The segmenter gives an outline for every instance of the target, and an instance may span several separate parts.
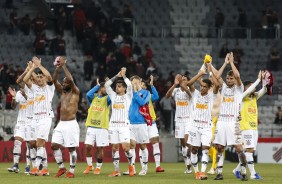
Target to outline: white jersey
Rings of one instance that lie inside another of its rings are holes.
[[[26,102],[27,102],[26,100],[20,91],[19,91],[16,93],[15,100],[18,104],[19,102],[19,109],[18,114],[17,121],[24,121],[25,123],[26,119]]]
[[[193,109],[193,104],[192,97],[190,98],[188,94],[184,91],[181,90],[181,88],[175,88],[172,93],[172,96],[175,102],[176,107],[175,118],[175,122],[188,122],[191,117],[191,116]]]
[[[34,114],[33,118],[36,119],[49,118],[53,118],[54,116],[54,114],[52,108],[52,101],[54,94],[55,88],[53,84],[51,85],[47,85],[43,87],[37,86],[39,85],[32,84],[31,89],[33,91],[34,97]]]
[[[234,122],[236,121],[239,114],[240,109],[240,105],[242,101],[243,92],[244,88],[243,84],[240,85],[242,86],[238,86],[234,85],[233,87],[228,87],[224,82],[222,87],[221,94],[221,101],[218,119],[218,121],[230,122]]]
[[[205,96],[202,96],[200,92],[197,90],[195,90],[192,95],[193,99],[194,107],[194,111],[192,115],[192,126],[205,128],[209,128],[212,127],[212,112],[214,99],[216,98],[216,94],[215,94],[212,92],[207,93]]]
[[[126,92],[127,93],[121,96],[118,95],[112,90],[111,85],[113,82],[110,80],[105,83],[105,85],[106,91],[109,96],[111,100],[111,104],[112,109],[111,113],[110,124],[109,126],[114,126],[118,124],[124,126],[129,126],[129,119],[128,114],[132,99],[132,86],[130,81],[127,78],[124,80],[127,86]]]
[[[27,102],[26,114],[27,118],[33,118],[34,112],[33,113],[34,101],[34,96],[32,90],[30,89],[25,85],[24,89],[27,96],[27,100],[26,104]]]

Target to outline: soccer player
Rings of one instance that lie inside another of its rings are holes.
[[[265,76],[265,72],[264,71],[260,71],[258,75],[258,78],[254,83],[250,81],[246,81],[244,82],[244,86],[243,101],[241,109],[241,118],[240,125],[242,132],[243,148],[244,146],[245,151],[246,159],[250,173],[250,178],[252,179],[259,180],[263,178],[255,171],[254,164],[253,154],[256,149],[256,147],[258,139],[258,130],[257,132],[258,124],[258,113],[257,100],[261,98],[267,91],[267,90],[266,86],[263,86],[262,89],[257,92],[254,91],[256,87],[261,81],[264,77]],[[235,176],[240,175],[241,164],[239,163],[238,166],[232,171],[237,175]]]
[[[232,52],[227,54],[225,61],[223,65],[218,72],[217,78],[221,77],[223,71],[228,64],[230,64],[232,69],[231,71],[227,72],[226,83],[222,83],[221,94],[221,103],[220,108],[217,125],[216,126],[215,137],[213,142],[216,146],[218,152],[217,157],[217,175],[214,180],[223,180],[223,176],[222,174],[224,158],[223,154],[225,146],[234,146],[237,153],[242,164],[242,176],[241,180],[247,180],[246,171],[246,158],[243,150],[240,129],[238,119],[241,101],[242,101],[243,89],[244,88],[240,78],[240,75],[234,64],[234,58]]]
[[[32,67],[28,72],[23,79],[27,87],[31,89],[34,95],[34,107],[33,118],[36,122],[35,128],[32,129],[33,136],[36,136],[36,144],[37,150],[36,157],[35,166],[30,172],[30,174],[35,175],[40,175],[44,176],[49,175],[49,171],[47,165],[47,155],[45,147],[45,143],[48,139],[49,134],[52,122],[54,115],[51,104],[54,94],[55,87],[54,87],[50,73],[43,67],[41,63],[41,59],[36,57],[32,58],[33,63]],[[36,68],[38,68],[41,70],[37,74],[37,84],[33,84],[30,79],[33,73]],[[39,166],[43,160],[43,168],[39,174]]]
[[[130,132],[129,125],[130,125],[128,117],[129,108],[132,100],[132,86],[130,80],[126,76],[126,68],[122,68],[120,72],[115,76],[106,82],[105,85],[106,91],[109,96],[111,100],[112,105],[112,109],[110,121],[109,126],[109,139],[112,146],[112,155],[114,167],[114,172],[108,176],[113,177],[120,176],[119,161],[120,157],[119,156],[119,144],[121,144],[129,163],[128,169],[129,171],[129,175],[132,176],[134,175],[134,171],[132,161],[132,154],[130,148]],[[110,87],[116,80],[116,84],[115,91]],[[124,80],[117,80],[120,76]]]
[[[60,110],[60,120],[53,132],[51,149],[53,150],[55,159],[59,167],[59,169],[55,177],[59,177],[67,171],[63,163],[62,154],[60,147],[60,145],[64,146],[64,147],[68,148],[69,152],[70,160],[70,168],[65,177],[68,178],[74,178],[74,173],[77,157],[76,149],[79,145],[79,132],[80,132],[78,124],[76,120],[76,115],[78,108],[79,96],[80,92],[75,83],[70,72],[68,70],[66,64],[67,61],[66,58],[61,56],[54,72],[53,78],[53,82],[57,91],[60,95],[60,101],[61,105]],[[65,77],[62,84],[58,81],[58,74],[60,68],[64,71]]]
[[[152,74],[150,77],[150,82],[148,85],[146,82],[142,81],[142,89],[147,90],[149,90],[151,95],[151,99],[149,101],[149,111],[153,121],[153,123],[151,126],[147,126],[148,130],[149,140],[153,147],[153,153],[156,166],[156,172],[162,172],[166,171],[160,166],[160,155],[159,138],[159,134],[156,123],[156,115],[153,104],[155,102],[159,99],[159,96],[157,91],[153,84],[154,80],[154,78]],[[139,149],[139,155],[143,154],[142,153],[141,149]],[[142,162],[140,159],[140,163],[142,164]],[[141,157],[140,157],[141,159],[143,158]]]
[[[92,159],[92,155],[91,150],[95,143],[97,148],[96,157],[97,161],[95,171],[94,169],[94,174],[100,174],[102,164],[103,154],[103,148],[109,145],[108,135],[110,107],[111,101],[105,90],[104,82],[100,83],[98,78],[97,80],[97,85],[87,92],[86,96],[90,104],[90,108],[88,110],[88,114],[87,119],[85,125],[87,127],[87,131],[85,140],[86,158],[88,166],[83,173],[86,174],[93,170]]]
[[[136,145],[138,143],[141,150],[142,164],[142,168],[140,172],[139,171],[139,175],[146,175],[146,174],[148,170],[148,152],[146,144],[149,143],[149,139],[147,123],[150,127],[151,126],[153,122],[149,112],[148,104],[151,97],[149,91],[145,90],[142,89],[141,84],[141,79],[139,76],[135,75],[131,77],[131,81],[133,88],[133,96],[129,111],[130,129],[130,142],[131,152],[133,155],[133,162],[135,162],[136,155],[135,151]],[[135,169],[133,166],[134,171],[135,173]]]
[[[196,180],[205,180],[208,178],[205,173],[209,159],[208,151],[210,147],[212,139],[212,113],[213,103],[216,98],[219,88],[219,84],[211,69],[211,64],[207,62],[208,70],[212,79],[213,84],[210,79],[204,79],[200,81],[200,91],[196,90],[192,84],[198,79],[192,77],[189,88],[192,94],[194,110],[192,117],[192,123],[190,127],[190,133],[189,137],[188,142],[192,147],[191,156],[191,162],[195,172]],[[202,145],[202,163],[201,172],[199,172],[198,165],[198,150]],[[206,72],[200,69],[199,73],[202,75]],[[212,86],[213,91],[209,93],[209,91]]]
[[[21,153],[21,147],[22,143],[25,139],[25,132],[26,112],[26,101],[27,97],[23,89],[22,88],[17,92],[16,93],[15,89],[10,88],[8,89],[9,93],[13,96],[12,106],[14,107],[17,105],[14,103],[18,103],[19,105],[19,110],[18,114],[17,121],[14,131],[14,139],[15,137],[13,152],[13,159],[14,163],[12,167],[7,169],[9,172],[13,172],[18,173],[19,171],[19,161]]]
[[[182,149],[182,154],[184,158],[186,169],[184,173],[188,174],[192,173],[191,166],[189,145],[187,143],[189,131],[189,127],[191,123],[191,115],[193,111],[193,104],[190,89],[185,87],[185,88],[181,87],[182,86],[187,86],[188,84],[188,80],[189,80],[188,76],[182,76],[178,74],[175,76],[175,80],[174,83],[171,87],[166,94],[166,98],[173,97],[174,100],[176,105],[175,122],[175,138],[179,138],[181,143]],[[179,85],[181,86],[177,87]]]

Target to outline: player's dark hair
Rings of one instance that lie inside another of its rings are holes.
[[[229,70],[227,73],[228,76],[234,76],[234,74],[232,70]]]
[[[181,76],[186,77],[189,82],[190,78],[187,74],[185,74]]]
[[[252,81],[245,81],[244,80],[243,85],[246,86],[253,83]]]
[[[106,82],[101,82],[100,85],[100,87],[104,87],[105,83]]]
[[[208,84],[209,89],[212,85],[212,83],[210,79],[204,79],[201,81],[207,84]]]
[[[118,84],[122,84],[122,85],[125,89],[127,86],[125,82],[123,81],[125,80],[117,80],[116,82],[116,86]]]

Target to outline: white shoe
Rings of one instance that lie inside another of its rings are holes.
[[[185,174],[191,174],[192,172],[192,170],[190,169],[186,169],[184,173]]]
[[[146,169],[142,169],[139,173],[139,175],[146,175],[147,171]]]
[[[211,168],[207,173],[207,174],[212,175],[216,174],[215,173],[215,169]]]

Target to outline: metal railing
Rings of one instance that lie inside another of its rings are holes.
[[[140,26],[134,25],[133,37],[156,37],[167,38],[171,37],[180,38],[227,38],[250,39],[266,38],[271,39],[281,39],[281,34],[280,29],[272,28],[265,29],[261,28],[251,28],[229,27],[225,27],[221,28],[201,26],[196,27],[184,26],[160,26],[162,27],[154,26]]]

